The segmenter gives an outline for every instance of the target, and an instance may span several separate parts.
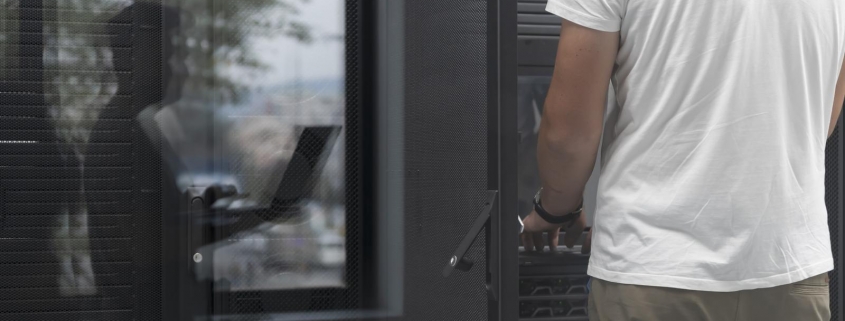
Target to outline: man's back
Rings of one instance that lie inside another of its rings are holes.
[[[711,291],[731,291],[784,285],[833,269],[824,198],[824,150],[834,102],[834,91],[845,54],[845,3],[837,0],[691,0],[549,0],[548,10],[576,23],[602,31],[620,31],[620,46],[613,78],[618,105],[609,112],[603,138],[602,174],[599,181],[593,248],[589,273],[601,279],[622,283]]]

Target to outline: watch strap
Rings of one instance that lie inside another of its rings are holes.
[[[556,216],[551,214],[542,207],[540,200],[535,200],[534,204],[534,208],[538,215],[542,218],[549,223],[554,224],[563,224],[568,222],[573,221],[579,217],[582,211],[583,207],[583,198],[581,203],[576,211],[574,211],[566,215],[560,216]]]

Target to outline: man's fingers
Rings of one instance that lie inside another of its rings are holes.
[[[572,248],[575,244],[583,231],[585,226],[585,222],[583,216],[577,220],[566,229],[564,243],[567,248]]]
[[[592,227],[588,232],[586,236],[584,244],[582,246],[582,254],[586,254],[590,253],[591,249],[591,240],[593,231]]]
[[[521,234],[521,236],[524,248],[526,252],[529,252],[534,251],[534,246],[533,239],[531,235],[532,233],[526,232]]]
[[[543,238],[543,233],[541,232],[537,232],[535,233],[531,233],[532,235],[533,240],[534,244],[536,250],[541,252],[543,251],[545,246]]]
[[[551,231],[547,232],[548,233],[547,237],[550,250],[552,252],[556,251],[559,244],[559,240],[560,228],[558,228]]]
[[[581,232],[576,229],[574,229],[570,228],[566,230],[565,235],[564,244],[566,247],[571,249],[575,244],[577,241],[578,237],[580,237]]]

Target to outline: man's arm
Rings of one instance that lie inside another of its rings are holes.
[[[845,102],[845,66],[844,64],[841,70],[838,81],[836,86],[834,104],[830,121],[829,129],[828,134],[828,138],[832,134],[834,129],[836,125],[841,112],[842,107]]]
[[[600,142],[608,87],[614,63],[618,50],[619,36],[618,32],[604,32],[591,29],[564,20],[561,31],[554,72],[545,104],[538,138],[537,155],[540,175],[544,188],[542,197],[544,208],[555,215],[564,215],[575,209],[579,204],[586,184],[593,170]]]

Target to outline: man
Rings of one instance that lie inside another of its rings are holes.
[[[524,221],[527,235],[522,238],[528,248],[543,247],[533,233],[552,230],[549,244],[557,247],[556,230],[568,228],[564,243],[571,248],[586,223],[577,210],[602,140],[602,171],[599,180],[589,273],[593,278],[590,305],[590,320],[829,320],[827,274],[833,267],[825,203],[825,145],[836,124],[845,96],[845,2],[833,0],[788,1],[724,0],[549,0],[547,10],[564,18],[554,74],[544,108],[538,143],[538,164],[543,187],[535,201],[535,210]],[[602,132],[608,81],[612,82],[617,98]]]

